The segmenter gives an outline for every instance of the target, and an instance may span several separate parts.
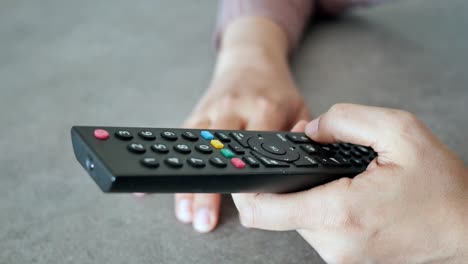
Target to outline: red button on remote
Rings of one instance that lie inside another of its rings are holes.
[[[232,157],[231,162],[236,168],[245,168],[246,164],[239,158],[233,158]]]
[[[105,140],[107,140],[109,137],[109,132],[103,129],[95,129],[94,131],[94,135],[96,139]]]

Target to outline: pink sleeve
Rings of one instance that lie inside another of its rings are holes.
[[[215,35],[217,48],[219,46],[222,33],[227,24],[239,17],[246,16],[263,16],[271,19],[284,29],[288,38],[290,49],[294,49],[298,44],[301,38],[304,29],[310,17],[314,14],[316,5],[320,11],[334,15],[339,13],[353,6],[367,5],[385,0],[220,0],[217,26]]]
[[[311,15],[313,10],[313,0],[221,0],[219,8],[216,36],[217,46],[219,45],[220,36],[228,23],[241,16],[260,16],[270,18],[284,29],[289,40],[290,48],[294,48],[299,41],[308,19]]]

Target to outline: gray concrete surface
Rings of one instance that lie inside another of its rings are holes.
[[[249,230],[240,227],[235,209],[227,196],[224,203],[221,224],[216,232],[206,235],[197,234],[188,226],[177,223],[173,215],[172,195],[153,195],[144,199],[136,199],[128,195],[103,195],[74,160],[69,140],[69,128],[75,124],[145,126],[179,126],[209,82],[214,56],[210,42],[216,7],[215,1],[197,1],[190,4],[186,1],[114,1],[106,0],[62,1],[0,0],[0,243],[0,263],[258,263],[323,263],[317,255],[295,232],[269,232]],[[321,113],[334,103],[343,101],[408,109],[419,115],[439,137],[467,162],[468,158],[468,34],[468,1],[413,0],[400,2],[369,10],[362,10],[340,21],[312,26],[293,64],[298,82],[313,112]]]

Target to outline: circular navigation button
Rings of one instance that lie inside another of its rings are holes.
[[[261,144],[262,148],[266,151],[273,154],[280,155],[284,155],[286,152],[286,150],[281,146],[273,144],[268,143],[265,143]]]
[[[248,144],[251,150],[255,151],[264,156],[274,160],[286,162],[293,162],[299,159],[299,154],[297,150],[291,147],[290,143],[284,140],[277,135],[262,134],[257,136],[251,137],[248,140]]]

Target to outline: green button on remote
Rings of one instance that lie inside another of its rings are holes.
[[[221,153],[224,157],[229,158],[233,158],[235,155],[231,150],[227,149],[221,149]]]

